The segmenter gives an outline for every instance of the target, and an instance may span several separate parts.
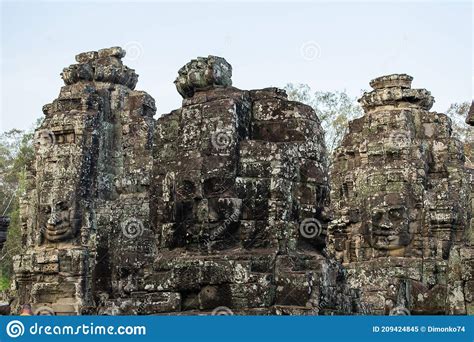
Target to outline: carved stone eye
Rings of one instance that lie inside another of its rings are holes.
[[[42,208],[40,209],[43,214],[50,214],[51,212],[51,207],[48,205],[44,205],[40,207]]]
[[[67,203],[63,201],[60,201],[62,202],[58,202],[56,205],[56,208],[59,210],[64,211],[62,210],[67,210],[68,208]]]
[[[401,219],[403,216],[403,209],[391,209],[389,212],[390,218],[397,219]]]
[[[373,212],[372,219],[373,221],[377,222],[381,220],[382,220],[383,216],[383,212],[378,211],[374,213]]]

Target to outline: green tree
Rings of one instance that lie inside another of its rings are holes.
[[[20,252],[22,247],[21,240],[21,230],[19,210],[19,196],[24,191],[25,185],[26,168],[33,160],[34,155],[33,138],[33,131],[25,132],[15,129],[0,134],[0,215],[10,216],[10,225],[8,231],[7,240],[3,248],[0,252],[0,291],[8,287],[13,270],[12,257]]]
[[[325,142],[329,153],[332,153],[338,145],[347,131],[349,121],[354,119],[363,115],[363,110],[357,102],[355,98],[351,98],[345,91],[337,91],[333,92],[325,91],[312,91],[308,85],[304,84],[293,84],[291,83],[284,86],[290,100],[302,102],[312,107],[315,111],[321,121],[321,124],[325,132]]]

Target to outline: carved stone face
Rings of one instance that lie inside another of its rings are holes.
[[[409,231],[409,217],[406,206],[391,206],[389,207],[380,205],[372,208],[371,215],[371,221],[369,227],[370,241],[373,248],[383,250],[391,250],[406,246],[408,245],[412,237]]]
[[[47,204],[40,205],[40,218],[41,228],[46,239],[51,242],[59,242],[71,239],[76,235],[77,229],[77,225],[74,219],[75,215],[74,206],[70,200],[54,200]]]
[[[49,117],[43,123],[44,128],[36,132],[38,146],[36,164],[37,171],[36,178],[36,188],[38,195],[37,227],[41,236],[47,241],[55,243],[72,240],[77,234],[80,228],[78,219],[81,211],[80,201],[75,190],[79,181],[84,153],[82,146],[76,139],[75,132],[82,129],[77,123],[75,115],[69,115],[66,119],[61,111]],[[55,127],[54,133],[47,128]]]

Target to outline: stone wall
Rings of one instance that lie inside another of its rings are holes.
[[[232,86],[232,66],[222,58],[213,56],[193,60],[180,69],[174,85],[183,98],[182,107],[156,119],[154,99],[144,92],[134,90],[139,76],[121,62],[126,52],[120,48],[110,48],[76,55],[76,62],[61,73],[65,84],[56,100],[43,108],[45,119],[36,133],[36,159],[29,171],[27,192],[21,202],[22,235],[25,252],[14,258],[14,312],[28,302],[36,313],[65,314],[350,314],[471,313],[472,283],[468,270],[472,265],[472,253],[466,228],[471,217],[468,203],[471,190],[462,145],[452,137],[449,119],[442,114],[428,112],[434,100],[427,90],[411,89],[411,76],[394,74],[371,81],[374,90],[360,99],[367,115],[352,122],[347,136],[333,158],[330,182],[323,129],[313,108],[287,99],[285,92],[279,89],[240,90]]]

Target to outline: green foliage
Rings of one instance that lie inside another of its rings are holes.
[[[12,210],[9,215],[10,217],[10,226],[8,230],[7,240],[1,252],[0,263],[0,279],[11,279],[13,271],[13,265],[12,260],[13,256],[20,253],[22,249],[21,238],[21,230],[19,210],[18,199],[16,199],[14,205],[12,205]]]
[[[12,257],[20,252],[22,247],[20,218],[19,207],[19,196],[25,189],[26,168],[33,160],[34,155],[33,136],[32,132],[25,132],[14,129],[0,135],[0,214],[5,215],[10,217],[10,225],[8,231],[7,240],[3,248],[0,253],[0,290],[7,288],[13,271]]]
[[[290,100],[302,102],[312,107],[315,111],[321,121],[321,124],[325,132],[325,141],[327,149],[331,153],[339,144],[347,130],[349,121],[354,119],[363,115],[363,111],[357,102],[355,98],[351,98],[345,91],[337,91],[333,92],[325,91],[317,91],[313,92],[309,86],[305,84],[290,84],[284,86]]]
[[[1,275],[0,278],[0,291],[4,291],[8,289],[10,284],[10,277],[5,275]]]

